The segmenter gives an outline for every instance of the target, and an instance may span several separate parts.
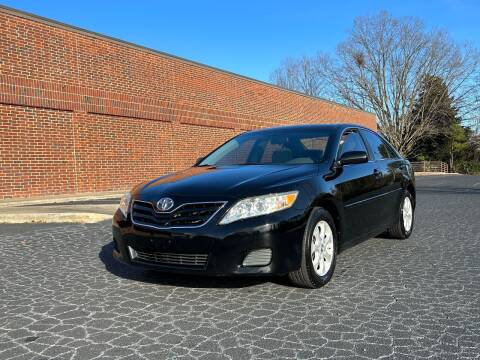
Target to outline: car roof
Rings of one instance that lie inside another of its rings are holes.
[[[358,124],[348,123],[329,123],[327,124],[311,124],[295,125],[281,126],[269,128],[254,130],[248,132],[251,133],[259,133],[283,131],[319,130],[326,129],[341,131],[347,128],[362,128],[372,130],[364,126]]]

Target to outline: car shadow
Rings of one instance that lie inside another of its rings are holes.
[[[370,239],[371,238],[366,238],[364,239],[360,239],[345,241],[340,243],[338,249],[338,253],[339,255],[343,253],[345,251]]]
[[[251,277],[219,276],[190,275],[166,273],[150,270],[146,270],[140,269],[123,264],[115,260],[112,254],[114,248],[113,241],[102,247],[99,257],[105,266],[106,270],[114,275],[125,279],[154,284],[180,287],[197,288],[242,288],[254,286],[267,283],[273,283],[284,286],[292,286],[286,277],[272,276]]]
[[[387,240],[392,240],[394,239],[390,236],[385,232],[380,234],[375,235],[371,235],[367,237],[358,238],[353,240],[344,241],[339,244],[338,253],[338,254],[342,254],[345,251],[356,246],[368,241],[373,238],[379,238]]]

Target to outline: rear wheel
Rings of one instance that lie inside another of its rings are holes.
[[[333,274],[336,262],[337,246],[337,235],[335,225],[332,217],[324,208],[315,208],[310,216],[304,235],[302,246],[302,260],[300,269],[296,271],[289,273],[289,278],[295,285],[310,288],[317,288],[322,286],[329,282]]]
[[[392,227],[388,229],[388,235],[393,238],[402,239],[408,238],[411,234],[413,229],[414,219],[414,199],[409,191],[405,191],[404,196],[401,203],[399,211],[399,215],[395,223]]]

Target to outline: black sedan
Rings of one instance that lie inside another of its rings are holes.
[[[294,284],[305,287],[320,287],[329,281],[334,271],[338,247],[341,242],[370,237],[386,232],[391,237],[403,239],[408,238],[412,232],[415,206],[415,189],[414,176],[411,166],[387,141],[375,132],[357,125],[337,124],[280,127],[244,133],[226,142],[187,170],[160,177],[138,185],[130,192],[124,195],[113,219],[114,257],[127,264],[161,271],[217,275],[243,275],[288,274]]]

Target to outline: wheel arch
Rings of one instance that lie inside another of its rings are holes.
[[[416,190],[413,184],[411,182],[407,185],[406,189],[409,191],[413,198],[416,203]]]
[[[343,210],[342,212],[341,207],[336,199],[332,196],[325,195],[315,199],[312,205],[312,209],[315,207],[321,207],[328,211],[333,218],[337,233],[338,238],[339,242],[343,237],[344,231],[345,226],[344,225]]]

